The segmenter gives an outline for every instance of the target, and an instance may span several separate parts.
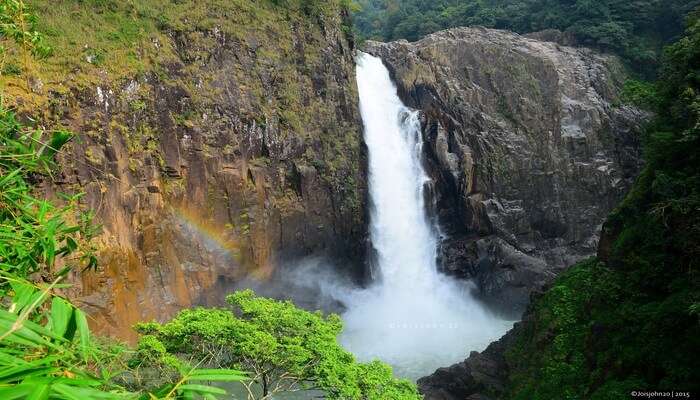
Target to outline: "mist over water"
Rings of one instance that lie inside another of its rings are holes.
[[[414,379],[431,373],[437,368],[461,361],[470,351],[483,349],[512,325],[490,314],[471,296],[469,283],[456,281],[437,272],[437,229],[427,216],[423,191],[429,180],[421,164],[422,142],[417,112],[409,109],[402,104],[387,70],[380,59],[363,53],[358,56],[357,77],[365,139],[369,152],[369,183],[372,208],[370,233],[372,244],[376,251],[378,279],[374,285],[365,290],[339,290],[334,295],[344,303],[346,310],[342,316],[346,324],[340,342],[361,360],[366,361],[378,358],[393,365],[397,375]]]

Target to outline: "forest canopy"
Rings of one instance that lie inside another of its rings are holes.
[[[415,0],[360,0],[361,11],[355,13],[355,24],[361,38],[366,39],[389,40],[405,39],[412,41],[439,30],[462,26],[483,26],[491,28],[511,30],[522,34],[552,29],[559,30],[568,36],[571,44],[587,46],[618,54],[638,71],[647,76],[653,76],[658,66],[662,48],[679,37],[683,33],[684,16],[700,4],[699,0],[437,0],[433,1]]]

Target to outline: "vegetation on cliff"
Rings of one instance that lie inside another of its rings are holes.
[[[700,352],[700,263],[700,153],[700,19],[697,12],[689,17],[685,36],[666,49],[655,94],[646,102],[657,106],[657,117],[647,130],[644,147],[647,164],[630,194],[609,218],[605,226],[598,258],[578,264],[562,275],[546,293],[535,301],[521,329],[517,331],[516,344],[506,353],[511,376],[506,399],[602,399],[625,398],[633,391],[673,391],[700,392],[700,360],[692,355]]]
[[[354,15],[357,28],[362,37],[387,40],[407,39],[413,41],[436,31],[452,27],[476,25],[525,33],[556,29],[568,34],[575,43],[618,53],[637,70],[651,75],[658,65],[661,47],[682,33],[682,20],[684,15],[699,3],[694,0],[605,0],[601,1],[579,0],[574,1],[552,0],[475,0],[471,1],[453,0],[428,1],[416,0],[363,0],[359,2],[362,10]]]
[[[144,73],[176,56],[176,50],[167,38],[173,33],[209,29],[217,26],[220,33],[229,35],[233,38],[245,40],[251,33],[266,29],[276,29],[279,36],[287,36],[287,28],[279,25],[280,20],[318,24],[322,24],[325,18],[338,18],[350,6],[347,0],[322,1],[318,0],[265,0],[258,2],[243,0],[222,1],[215,0],[204,3],[196,1],[142,0],[128,2],[117,0],[25,0],[21,2],[40,15],[40,20],[27,13],[26,23],[42,34],[25,40],[40,40],[45,44],[51,44],[52,57],[42,62],[41,68],[47,72],[62,73],[69,71],[83,79],[90,79],[89,72],[105,71],[114,76],[123,78],[136,73]],[[13,60],[7,60],[11,70],[16,70],[19,65]]]

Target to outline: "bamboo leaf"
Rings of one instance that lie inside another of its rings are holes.
[[[226,390],[219,388],[214,387],[205,385],[193,384],[184,384],[179,387],[180,390],[185,391],[190,391],[200,393],[219,394],[223,395],[227,394]]]
[[[228,382],[246,380],[247,378],[246,374],[240,371],[231,369],[196,369],[191,371],[189,375],[188,380],[196,380],[219,381],[230,381]]]
[[[80,397],[78,389],[69,385],[61,384],[53,385],[53,390],[57,393],[61,395],[68,400],[81,400],[85,397]]]
[[[67,131],[62,130],[58,130],[53,132],[52,137],[47,147],[43,149],[42,156],[47,157],[53,157],[61,148],[66,143],[73,137],[73,134]]]
[[[5,400],[24,399],[31,393],[33,389],[31,385],[14,385],[16,386],[6,387],[0,388],[0,398]]]
[[[26,363],[23,359],[16,357],[12,355],[7,352],[7,349],[3,349],[3,351],[0,351],[0,365],[13,365],[13,366],[17,365],[26,364]]]
[[[42,366],[38,367],[34,366],[22,366],[22,368],[15,368],[3,371],[0,382],[5,383],[11,383],[22,382],[34,378],[38,378],[56,373],[59,369],[49,366]]]
[[[14,329],[20,336],[29,338],[30,337],[38,337],[42,339],[36,342],[54,347],[48,341],[41,337],[41,335],[50,337],[54,339],[61,339],[62,337],[55,334],[50,330],[30,320],[23,320],[18,316],[1,309],[0,310],[0,331],[4,334]],[[8,326],[7,330],[3,331],[2,328]]]
[[[78,244],[77,243],[73,238],[69,236],[70,237],[66,237],[66,248],[68,249],[68,253],[72,253],[73,252],[78,248]],[[64,230],[64,234],[71,233],[69,232],[65,232]]]
[[[31,393],[27,398],[27,400],[43,400],[48,399],[49,394],[51,387],[47,384],[43,383],[43,384],[32,385],[35,387]]]
[[[183,399],[181,400],[194,400],[195,398],[195,392],[189,391],[183,391],[179,397]]]
[[[73,400],[84,400],[88,399],[93,400],[107,400],[130,399],[136,398],[134,395],[124,394],[119,394],[102,391],[94,388],[86,387],[78,387],[63,383],[52,385],[54,392],[61,396],[50,396],[62,399]]]
[[[32,304],[35,299],[36,301],[36,294],[42,295],[33,286],[27,283],[19,282],[12,282],[11,285],[14,291],[15,291],[15,295],[13,299],[14,307],[13,311],[17,314],[23,309],[30,304]]]
[[[242,372],[234,369],[195,369],[188,373],[192,376],[205,375],[213,374],[226,375],[237,375],[243,377],[246,375]]]
[[[38,347],[44,345],[51,345],[45,338],[21,324],[17,325],[16,323],[17,319],[14,321],[10,321],[6,319],[0,319],[0,331],[3,335],[5,340],[9,340],[21,344],[33,347]],[[24,321],[25,324],[28,321]]]
[[[80,344],[81,352],[83,357],[86,361],[89,357],[90,332],[86,317],[83,311],[75,308],[75,319],[78,333],[80,340]]]
[[[66,332],[69,323],[73,313],[73,307],[60,297],[54,297],[52,301],[51,314],[51,331],[62,338]]]

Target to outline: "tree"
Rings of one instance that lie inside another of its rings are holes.
[[[342,329],[342,322],[337,315],[324,316],[319,312],[312,313],[298,308],[288,301],[279,301],[255,296],[252,291],[246,290],[228,296],[227,301],[233,307],[226,309],[208,309],[202,308],[181,311],[173,320],[164,324],[150,323],[138,325],[137,330],[144,335],[142,340],[162,344],[169,354],[184,354],[197,359],[210,357],[210,367],[234,368],[251,371],[251,379],[244,383],[250,399],[269,399],[277,393],[295,391],[323,391],[328,399],[361,399],[376,400],[393,399],[398,400],[419,398],[415,386],[408,381],[394,378],[390,367],[377,361],[365,364],[356,362],[353,356],[339,345],[336,338]]]

